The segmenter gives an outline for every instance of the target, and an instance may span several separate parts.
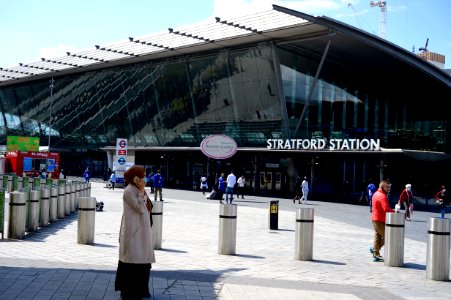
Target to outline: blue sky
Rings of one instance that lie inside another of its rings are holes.
[[[39,61],[41,57],[50,58],[65,55],[66,51],[76,52],[81,50],[94,49],[94,45],[108,43],[161,31],[171,27],[199,22],[215,17],[225,18],[272,8],[270,4],[276,4],[314,15],[325,15],[379,36],[380,9],[369,5],[370,0],[281,0],[277,1],[259,0],[198,0],[194,1],[180,0],[173,1],[137,0],[122,1],[114,0],[0,0],[0,67],[12,67],[22,63],[28,63]],[[451,68],[451,0],[387,0],[386,39],[410,51],[415,47],[415,51],[424,46],[427,38],[429,38],[428,50],[446,55],[446,68]]]

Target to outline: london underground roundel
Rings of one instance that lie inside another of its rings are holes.
[[[202,152],[207,156],[211,158],[218,159],[225,159],[231,157],[236,153],[237,149],[237,145],[235,141],[231,137],[224,135],[211,135],[204,139],[201,143],[200,147]]]

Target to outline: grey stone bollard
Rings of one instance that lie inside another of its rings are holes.
[[[64,204],[65,210],[65,215],[68,216],[70,215],[71,211],[71,188],[70,184],[67,183],[64,187],[65,189],[65,200]]]
[[[236,237],[237,215],[237,206],[234,204],[230,205],[224,204],[220,204],[219,223],[219,233],[218,250],[218,254],[228,255],[235,254],[236,250]]]
[[[389,266],[396,267],[400,267],[404,265],[404,247],[405,225],[405,213],[388,212],[386,213],[385,234],[384,241],[385,239],[384,254],[384,265]]]
[[[447,218],[429,218],[428,225],[428,239],[427,248],[426,271],[427,279],[442,281],[449,281],[450,255],[450,220]]]
[[[25,234],[25,225],[26,211],[25,194],[22,192],[15,191],[10,193],[10,202],[9,204],[10,208],[9,212],[8,233],[8,238],[13,239],[22,239]]]
[[[28,221],[26,231],[29,232],[33,232],[37,231],[39,225],[40,201],[40,190],[31,190],[30,193],[28,209]]]
[[[92,197],[80,197],[80,206],[78,209],[79,214],[78,219],[78,237],[77,242],[80,244],[94,244],[95,223],[96,203],[96,198]]]
[[[313,260],[313,247],[314,225],[314,208],[298,208],[296,214],[295,242],[295,259],[298,260],[308,261]]]
[[[40,213],[39,218],[39,227],[43,227],[48,225],[49,224],[49,220],[50,200],[50,189],[48,188],[42,188],[41,191]]]
[[[70,212],[73,213],[76,211],[76,202],[75,204],[76,198],[75,200],[76,194],[75,196],[76,190],[75,183],[72,183],[70,186],[71,193],[70,194]]]
[[[58,197],[58,188],[56,187],[51,187],[50,190],[50,196],[49,215],[49,222],[51,222],[52,223],[57,221]]]
[[[57,207],[57,217],[58,219],[62,219],[65,218],[65,186],[58,186],[58,190]]]
[[[152,230],[152,234],[153,238],[154,248],[158,250],[162,248],[162,241],[163,209],[163,202],[159,201],[155,201],[154,203],[153,201],[152,216],[153,223]]]

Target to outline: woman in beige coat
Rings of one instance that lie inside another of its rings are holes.
[[[124,300],[132,300],[150,297],[148,286],[151,264],[155,262],[154,250],[152,240],[151,217],[151,212],[152,204],[144,189],[145,185],[145,171],[144,167],[135,165],[127,170],[124,174],[124,178],[127,185],[124,191],[123,198],[123,212],[120,231],[119,242],[119,261],[116,275],[115,290],[121,292],[121,298]]]

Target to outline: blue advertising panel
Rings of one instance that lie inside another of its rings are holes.
[[[33,159],[28,157],[24,157],[23,160],[23,171],[31,171],[33,166]]]

